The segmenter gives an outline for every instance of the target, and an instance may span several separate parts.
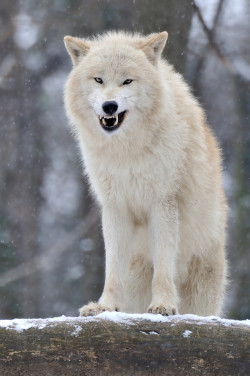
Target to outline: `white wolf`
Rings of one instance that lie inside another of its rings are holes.
[[[207,127],[204,113],[181,76],[161,56],[167,37],[167,32],[152,34],[146,37],[111,31],[92,40],[65,36],[65,44],[74,66],[65,87],[65,103],[68,116],[72,123],[82,151],[86,171],[92,188],[102,209],[102,219],[106,253],[106,269],[104,290],[98,302],[92,302],[81,308],[80,315],[94,315],[102,311],[149,312],[166,315],[190,313],[202,315],[216,315],[220,313],[226,282],[226,261],[224,252],[226,213],[226,204],[222,187],[220,152],[211,130]]]

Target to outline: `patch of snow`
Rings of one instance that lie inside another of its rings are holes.
[[[183,332],[183,337],[186,338],[187,338],[191,335],[189,334],[192,334],[192,331],[189,330],[185,330],[184,334]]]
[[[78,325],[77,326],[76,324],[75,329],[72,333],[71,335],[74,336],[78,336],[80,331],[82,330],[82,327]]]
[[[83,322],[97,321],[94,317],[79,318],[81,317],[67,317],[63,315],[62,316],[53,318],[39,319],[22,319],[4,320],[0,320],[0,328],[4,328],[8,330],[14,330],[18,332],[21,332],[28,329],[32,328],[36,328],[40,330],[45,328],[47,326],[52,326],[62,322],[69,324],[73,323],[74,325],[78,320],[79,324]],[[78,325],[75,325],[75,330],[72,334],[76,335],[76,332]],[[78,332],[79,334],[79,329]]]
[[[15,319],[13,320],[1,320],[0,323],[0,327],[8,329],[18,331],[16,332],[21,332],[24,330],[31,329],[29,328],[36,327],[35,323],[25,319]]]
[[[72,333],[72,335],[78,335],[82,324],[89,322],[104,320],[108,320],[118,324],[135,325],[138,321],[142,321],[144,320],[154,322],[166,322],[171,323],[171,326],[177,325],[178,323],[182,322],[199,325],[210,324],[220,324],[226,326],[250,326],[250,320],[241,320],[243,321],[235,320],[223,319],[214,316],[204,317],[189,314],[185,315],[167,316],[163,316],[159,314],[156,315],[152,314],[128,314],[121,312],[111,312],[105,311],[96,316],[82,317],[70,317],[62,316],[53,318],[41,319],[24,319],[4,320],[0,320],[0,328],[4,328],[8,330],[13,330],[20,332],[33,328],[42,329],[48,326],[52,326],[57,324],[63,322],[69,325],[74,325],[75,329]],[[159,334],[156,332],[150,332],[146,334]],[[185,331],[183,334],[187,333],[191,331]]]
[[[139,320],[148,320],[152,322],[171,322],[171,325],[175,325],[179,322],[185,321],[185,322],[198,324],[199,325],[210,323],[216,323],[221,324],[225,326],[236,325],[245,325],[250,326],[250,320],[236,320],[224,319],[214,316],[210,316],[204,317],[191,314],[170,316],[163,316],[160,314],[151,314],[147,313],[141,314],[129,314],[121,312],[110,312],[106,311],[94,317],[98,319],[102,319],[109,320],[114,322],[121,323],[133,324]]]
[[[147,332],[141,331],[139,332],[145,335],[159,335],[159,333],[154,331]]]
[[[142,315],[127,314],[122,312],[113,312],[105,311],[95,316],[98,319],[102,319],[111,321],[122,324],[125,323],[129,324],[133,324],[132,320]],[[134,317],[135,316],[137,317]]]

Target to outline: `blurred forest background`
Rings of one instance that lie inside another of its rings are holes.
[[[104,280],[104,249],[98,210],[92,200],[82,173],[80,154],[71,134],[63,106],[63,88],[72,64],[64,48],[63,37],[69,35],[85,37],[111,29],[120,29],[147,33],[166,30],[170,33],[164,56],[186,77],[207,113],[208,121],[217,136],[224,153],[224,183],[230,207],[227,250],[230,263],[230,282],[225,310],[226,317],[241,319],[250,318],[250,237],[249,233],[250,181],[250,6],[250,0],[199,0],[193,1],[171,0],[152,1],[148,0],[19,0],[13,1],[1,0],[0,5],[0,312],[0,318],[27,317],[43,317],[63,315],[78,315],[77,309],[85,303],[98,298],[101,294]]]

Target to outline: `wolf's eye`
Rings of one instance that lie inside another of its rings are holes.
[[[123,85],[127,85],[131,83],[132,83],[133,80],[131,79],[126,79],[123,83]]]
[[[103,84],[103,82],[102,78],[98,77],[94,77],[94,79],[97,83],[102,84]]]

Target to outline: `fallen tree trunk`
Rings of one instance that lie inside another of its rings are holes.
[[[250,375],[250,323],[199,317],[190,315],[165,318],[159,315],[129,315],[118,313],[104,313],[96,317],[90,318],[69,318],[63,317],[55,319],[0,321],[0,376],[31,376],[40,375],[44,376],[99,375],[158,375],[178,376],[193,375]]]

